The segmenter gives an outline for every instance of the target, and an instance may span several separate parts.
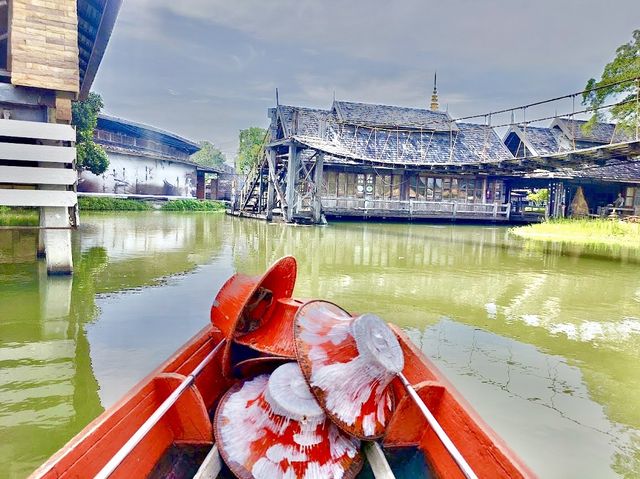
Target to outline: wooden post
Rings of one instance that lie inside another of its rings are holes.
[[[296,145],[293,142],[289,144],[289,152],[287,162],[287,173],[286,198],[287,204],[285,220],[292,223],[295,210],[296,192],[296,182],[298,170],[298,154]]]
[[[263,168],[265,167],[262,163],[258,168],[259,181],[258,186],[258,197],[256,205],[257,209],[256,213],[260,214],[265,208],[265,202],[263,197],[265,190],[265,186],[264,181],[265,181]]]
[[[322,222],[322,203],[323,177],[324,157],[324,153],[318,153],[317,156],[314,173],[313,219],[314,223],[318,224]]]
[[[196,198],[201,200],[205,199],[205,172],[203,171],[196,170],[196,180],[197,178],[196,187]]]
[[[276,152],[274,148],[269,148],[267,152],[268,158],[268,177],[267,190],[266,219],[267,221],[271,221],[273,217],[273,212],[275,200],[275,189],[274,185],[273,180],[276,176],[275,166],[276,162]]]

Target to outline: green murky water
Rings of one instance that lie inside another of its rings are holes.
[[[640,477],[640,255],[624,250],[598,250],[562,246],[540,247],[508,239],[502,227],[401,224],[336,223],[326,227],[291,227],[216,215],[147,213],[83,216],[83,226],[74,235],[75,275],[71,278],[47,278],[42,263],[35,260],[35,234],[28,231],[0,231],[0,477],[23,478],[204,325],[213,296],[232,271],[259,272],[281,255],[295,254],[300,264],[296,296],[327,298],[355,312],[371,311],[403,326],[415,342],[434,360],[483,417],[537,473],[546,478],[595,477]]]

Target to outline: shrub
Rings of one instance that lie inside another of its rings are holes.
[[[181,199],[177,200],[171,200],[164,204],[161,209],[165,211],[200,211],[217,212],[224,211],[225,207],[223,203],[218,201],[191,199]]]
[[[154,209],[149,203],[143,201],[127,199],[103,197],[80,197],[78,200],[80,210],[91,211],[145,211]]]

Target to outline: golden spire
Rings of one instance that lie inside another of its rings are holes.
[[[431,98],[430,110],[437,111],[439,108],[438,100],[437,85],[437,72],[435,72],[434,75],[434,85],[433,92]]]

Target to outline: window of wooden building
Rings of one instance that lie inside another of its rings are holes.
[[[624,195],[625,201],[624,206],[629,208],[634,207],[640,207],[640,187],[626,187],[625,192],[625,197]]]

